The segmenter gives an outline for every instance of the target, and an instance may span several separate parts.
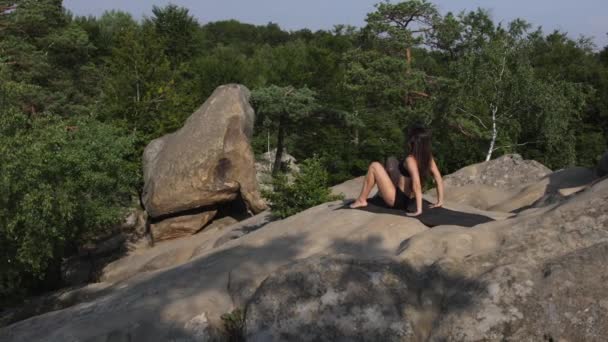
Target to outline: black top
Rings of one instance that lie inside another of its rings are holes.
[[[405,166],[405,159],[399,161],[399,170],[402,175],[406,177],[411,178],[411,176],[408,170]]]

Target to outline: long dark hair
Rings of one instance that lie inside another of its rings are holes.
[[[413,125],[408,131],[408,154],[410,154],[416,159],[420,176],[422,180],[428,177],[432,158],[431,139],[431,132],[422,125]]]

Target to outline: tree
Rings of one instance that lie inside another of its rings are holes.
[[[457,92],[453,98],[451,114],[459,128],[465,133],[487,141],[485,160],[490,160],[497,150],[513,150],[519,147],[531,145],[536,148],[541,147],[548,152],[544,159],[556,162],[552,157],[556,153],[555,146],[560,146],[561,166],[573,164],[575,160],[573,135],[569,133],[572,122],[584,107],[584,91],[576,85],[561,81],[544,80],[531,65],[529,55],[529,41],[524,37],[529,25],[519,20],[510,23],[508,29],[487,25],[488,21],[483,18],[483,12],[477,11],[463,18],[467,41],[463,42],[462,56],[451,66],[458,85]],[[468,27],[477,23],[483,23],[478,27]],[[528,136],[530,140],[520,140]]]
[[[104,12],[100,17],[77,17],[73,20],[79,26],[88,34],[89,40],[95,47],[95,52],[92,57],[98,65],[103,64],[104,59],[106,59],[111,55],[113,50],[118,42],[118,38],[126,31],[133,30],[137,28],[139,24],[133,18],[129,13],[114,10]]]
[[[163,52],[162,41],[157,35],[153,26],[149,23],[138,27],[132,27],[120,32],[116,40],[116,44],[104,67],[105,78],[103,84],[103,93],[98,110],[104,120],[111,120],[115,123],[143,133],[147,139],[158,137],[174,127],[167,122],[171,119],[164,117],[164,107],[175,94],[175,72],[172,71],[169,59]]]
[[[598,156],[605,150],[608,142],[608,98],[602,95],[608,92],[608,68],[602,64],[601,55],[596,53],[593,46],[588,39],[584,38],[573,40],[567,37],[565,33],[555,31],[546,36],[539,32],[534,32],[531,36],[530,58],[533,66],[540,76],[547,80],[561,80],[576,84],[583,89],[587,95],[585,108],[580,112],[580,119],[573,123],[572,132],[576,137],[577,143],[576,153],[577,165],[592,167],[596,165]]]
[[[120,220],[126,207],[130,205],[138,179],[138,163],[129,162],[134,152],[134,137],[121,130],[90,118],[64,119],[49,115],[39,118],[30,118],[11,107],[0,108],[0,215],[0,303],[24,294],[43,278],[56,279],[61,258],[71,253],[77,246],[105,232]]]
[[[256,85],[265,86],[272,84],[285,87],[289,86],[300,87],[308,86],[312,81],[312,70],[313,66],[310,59],[309,48],[306,42],[300,40],[296,40],[285,44],[273,47],[267,44],[258,48],[251,59],[251,64],[257,75]]]
[[[18,1],[14,9],[1,15],[4,29],[0,29],[0,55],[4,56],[7,67],[5,75],[7,79],[28,86],[29,91],[23,93],[19,101],[23,111],[36,115],[46,111],[66,116],[89,111],[92,97],[97,95],[98,89],[95,84],[98,76],[95,66],[90,61],[95,49],[88,39],[87,33],[71,21],[71,17],[66,14],[61,6],[61,1],[44,0],[40,1],[25,1]]]
[[[153,6],[152,12],[154,16],[149,19],[155,27],[157,33],[162,40],[165,54],[170,60],[174,67],[185,61],[189,60],[202,49],[203,37],[196,19],[189,14],[189,10],[185,8],[170,4],[164,7]]]
[[[425,98],[429,96],[422,88],[412,87],[414,85],[418,85],[426,80],[426,75],[419,70],[415,72],[412,67],[412,49],[427,43],[433,32],[435,23],[440,20],[440,16],[435,6],[425,0],[410,0],[393,4],[388,1],[376,4],[376,11],[367,15],[367,29],[373,33],[382,48],[388,55],[399,58],[405,57],[405,68],[402,72],[406,74],[406,82],[408,82],[408,90],[404,96],[404,105],[412,105],[416,99]]]
[[[286,135],[290,133],[295,127],[299,121],[313,113],[317,105],[315,98],[316,94],[311,90],[305,87],[301,88],[295,88],[290,86],[282,87],[272,85],[267,87],[256,89],[252,94],[252,101],[256,107],[262,121],[266,118],[277,128],[277,150],[273,167],[273,175],[276,175],[280,169],[285,142]]]
[[[409,0],[393,4],[387,1],[376,5],[376,11],[368,14],[366,21],[370,29],[393,49],[398,53],[405,53],[408,66],[411,64],[411,48],[424,43],[425,39],[430,36],[433,26],[439,15],[436,6],[424,0]]]
[[[321,161],[317,156],[304,161],[301,166],[301,171],[295,175],[294,182],[288,183],[286,175],[279,175],[273,179],[273,190],[264,193],[265,198],[269,201],[272,211],[272,215],[282,219],[288,217],[312,207],[335,200],[341,199],[341,197],[332,195],[328,185],[329,174],[323,167]]]
[[[229,83],[241,83],[252,87],[256,86],[254,78],[256,73],[250,69],[250,62],[245,55],[233,46],[225,46],[221,45],[211,50],[208,54],[193,59],[190,66],[187,71],[191,80],[196,83],[194,86],[196,90],[191,92],[191,96],[196,98],[199,106],[218,86]]]

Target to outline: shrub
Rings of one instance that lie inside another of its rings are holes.
[[[17,112],[2,112],[0,126],[0,303],[24,293],[54,271],[65,254],[80,243],[101,233],[119,221],[126,205],[130,203],[138,178],[138,165],[133,162],[134,137],[116,128],[89,118],[66,120],[51,116],[33,119]]]
[[[238,308],[229,313],[225,314],[221,316],[226,334],[227,340],[229,342],[238,342],[245,341],[244,333],[245,327],[245,315],[244,311]]]
[[[328,187],[328,173],[322,166],[321,160],[317,157],[303,161],[301,166],[301,170],[295,177],[292,183],[288,182],[287,177],[283,174],[277,175],[273,180],[272,184],[273,190],[264,192],[264,195],[269,202],[273,215],[278,218],[285,218],[312,207],[320,204],[339,199],[341,197],[332,195],[331,191]]]

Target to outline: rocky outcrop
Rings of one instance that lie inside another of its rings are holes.
[[[605,337],[608,318],[603,302],[608,294],[608,289],[598,286],[596,281],[605,280],[608,270],[604,252],[608,237],[608,182],[603,182],[555,207],[544,208],[498,225],[473,232],[474,236],[484,233],[486,241],[494,241],[491,245],[486,244],[487,251],[472,248],[464,255],[447,257],[446,253],[426,261],[444,264],[443,268],[463,275],[484,284],[466,310],[441,317],[432,333],[432,340],[465,341],[494,340],[535,340],[600,341]],[[454,243],[447,243],[446,250],[456,247]]]
[[[447,187],[455,187],[467,185],[483,185],[490,186],[494,188],[507,189],[518,187],[524,184],[528,184],[544,177],[551,173],[551,170],[539,163],[533,160],[525,160],[519,155],[514,154],[510,155],[505,155],[490,161],[472,165],[464,168],[443,178],[446,186]]]
[[[105,341],[117,336],[134,341],[165,341],[172,340],[196,341],[189,322],[204,314],[210,326],[218,328],[222,327],[221,315],[245,306],[262,281],[282,266],[321,254],[342,254],[356,258],[387,257],[393,255],[403,241],[428,229],[417,220],[391,215],[381,215],[355,210],[342,210],[342,202],[336,202],[318,206],[284,220],[271,222],[259,227],[257,222],[244,221],[216,232],[206,230],[190,238],[163,243],[145,253],[139,252],[112,266],[113,272],[107,274],[105,280],[111,284],[104,296],[58,311],[31,318],[0,330],[0,341],[63,341],[67,340],[88,341]],[[200,252],[192,242],[208,234],[214,235],[205,240],[198,240]]]
[[[450,202],[460,203],[484,210],[504,212],[520,211],[531,208],[540,207],[560,202],[568,198],[572,194],[582,190],[597,178],[594,171],[590,169],[579,167],[575,167],[548,174],[531,182],[518,185],[512,185],[508,188],[500,188],[484,184],[457,186],[451,186],[445,190],[445,199]],[[487,177],[486,182],[491,183],[497,183],[496,179]],[[433,197],[436,190],[431,190],[427,193]]]
[[[486,191],[492,202],[501,204],[525,198],[513,206],[516,213],[485,211],[448,200],[445,207],[472,213],[482,213],[497,220],[470,228],[453,225],[430,229],[414,219],[402,216],[346,209],[341,202],[324,204],[280,221],[247,221],[206,231],[189,239],[175,240],[129,256],[114,264],[101,291],[76,305],[28,319],[0,330],[0,341],[105,341],[109,340],[156,341],[176,340],[193,341],[214,339],[223,333],[221,316],[238,308],[244,309],[246,338],[251,341],[281,340],[438,341],[604,341],[608,325],[606,291],[608,231],[608,180],[594,182],[585,169],[576,168],[556,172],[515,189],[517,197],[508,191]],[[360,180],[339,187],[341,192],[358,192]],[[559,201],[541,201],[546,194],[556,192],[563,196]],[[491,185],[469,184],[460,186],[471,192]],[[535,204],[524,210],[518,206],[529,202]]]
[[[300,340],[421,341],[490,341],[498,340],[531,341],[602,341],[608,330],[608,312],[605,307],[608,290],[603,284],[608,278],[608,180],[556,207],[546,207],[534,213],[469,229],[445,226],[420,233],[403,242],[394,260],[351,260],[313,258],[292,264],[276,272],[263,283],[247,306],[246,332],[251,341],[274,340]]]
[[[153,220],[152,231],[156,240],[169,239],[196,233],[215,216],[214,212],[219,204],[242,199],[250,211],[257,214],[266,208],[259,194],[254,167],[254,156],[249,142],[252,134],[254,121],[254,112],[249,103],[249,90],[242,85],[226,85],[218,88],[200,109],[191,115],[181,129],[151,142],[144,151],[144,187],[142,198],[146,210]]]

